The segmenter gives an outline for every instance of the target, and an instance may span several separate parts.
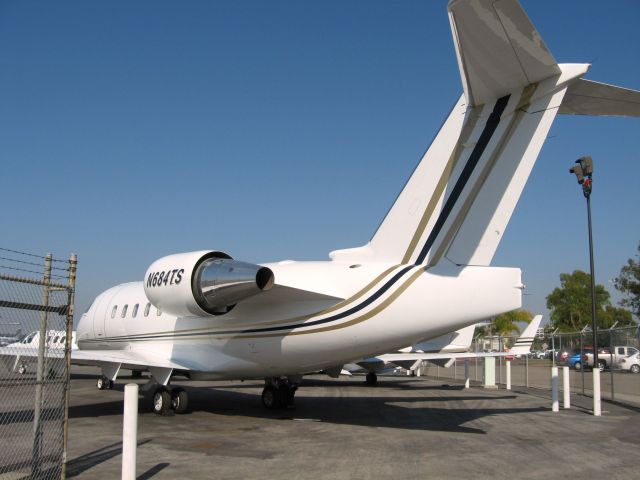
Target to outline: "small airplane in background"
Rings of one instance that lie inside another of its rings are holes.
[[[0,360],[10,371],[24,374],[28,372],[37,361],[40,338],[40,332],[34,331],[29,334],[19,341],[8,344],[0,348]],[[66,340],[66,331],[62,330],[48,330],[45,341],[46,353],[46,359],[63,359]],[[54,375],[60,371],[64,370],[64,365],[59,365],[55,362],[51,362],[49,366],[50,368],[49,375]],[[72,343],[72,349],[78,349],[75,339],[75,332],[73,332]]]
[[[556,114],[640,116],[640,92],[582,79],[590,64],[560,64],[554,59],[517,0],[454,0],[448,3],[449,16],[464,93],[460,96],[430,146],[370,241],[363,246],[330,252],[330,261],[286,261],[257,265],[234,260],[226,251],[214,249],[168,255],[152,263],[142,281],[118,285],[100,294],[77,325],[78,349],[72,351],[73,364],[100,366],[99,388],[110,388],[121,369],[149,370],[151,381],[143,387],[149,407],[159,415],[187,410],[187,392],[170,384],[177,375],[193,379],[265,379],[261,402],[268,409],[291,406],[301,376],[406,347],[421,339],[436,337],[521,307],[523,286],[520,268],[493,267],[492,260]],[[395,362],[403,361],[397,355],[424,355],[417,353],[392,354]]]
[[[473,340],[473,335],[477,325],[473,325],[436,339],[425,341],[403,349],[398,352],[380,355],[359,360],[345,366],[344,370],[352,374],[359,370],[368,372],[366,376],[366,383],[372,385],[377,382],[377,375],[399,366],[409,371],[415,371],[425,360],[445,368],[449,368],[459,359],[483,358],[488,357],[516,357],[529,354],[537,331],[542,320],[543,315],[536,315],[526,327],[510,349],[502,352],[471,352],[470,348]],[[442,340],[451,339],[448,344],[442,346]]]

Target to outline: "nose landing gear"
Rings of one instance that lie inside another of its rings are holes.
[[[105,376],[99,376],[96,382],[96,385],[99,390],[109,390],[113,388],[114,384],[114,382],[110,379]]]

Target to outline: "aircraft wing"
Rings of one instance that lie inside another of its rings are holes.
[[[126,350],[84,350],[74,349],[71,353],[71,361],[73,365],[101,367],[103,375],[114,381],[121,368],[136,370],[149,370],[159,383],[166,384],[169,380],[173,372],[177,370],[184,371],[192,370],[190,366],[182,362],[156,356],[145,352]],[[37,363],[38,347],[25,346],[23,347],[0,347],[0,361],[8,370],[16,372],[23,365]],[[45,356],[49,359],[64,359],[64,349],[58,348],[56,349],[46,349]]]
[[[73,365],[96,366],[103,366],[106,364],[117,364],[122,368],[138,370],[156,367],[179,370],[192,370],[189,366],[185,364],[164,358],[157,357],[146,353],[127,350],[73,350],[71,360]]]

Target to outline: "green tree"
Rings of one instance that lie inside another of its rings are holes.
[[[560,274],[560,280],[561,286],[556,288],[547,297],[547,306],[551,311],[551,319],[552,327],[566,332],[571,331],[579,331],[586,325],[591,325],[592,321],[591,288],[591,276],[579,269],[570,274],[564,273]],[[633,324],[630,312],[624,309],[611,306],[610,295],[603,285],[596,285],[596,315],[599,328],[608,328],[617,320],[619,326]]]
[[[531,313],[525,310],[513,310],[499,315],[493,319],[491,326],[491,330],[494,334],[498,334],[502,336],[507,336],[514,332],[519,333],[520,330],[517,323],[528,323],[532,320],[533,316]]]
[[[617,326],[625,326],[634,324],[632,313],[628,309],[612,306],[606,306],[603,312],[597,314],[598,316],[598,324],[604,328],[609,328],[617,322]]]
[[[635,316],[640,320],[640,254],[636,254],[636,261],[632,258],[628,259],[627,264],[623,266],[618,277],[614,280],[614,284],[617,290],[621,292],[625,296],[620,303],[624,306],[629,307]],[[640,252],[640,243],[638,247],[638,252]]]

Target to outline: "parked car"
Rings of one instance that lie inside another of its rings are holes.
[[[627,370],[635,374],[640,373],[640,353],[637,353],[630,355],[619,360],[618,364],[619,368],[623,370]]]
[[[638,348],[627,346],[615,346],[612,353],[608,347],[599,348],[598,353],[598,365],[600,370],[602,371],[606,368],[616,368],[620,367],[620,361],[626,357],[635,355],[639,353]],[[594,360],[592,351],[588,352],[587,351],[583,360],[585,366],[593,367]]]
[[[569,367],[573,368],[577,371],[580,371],[586,365],[585,360],[589,354],[593,355],[593,349],[589,348],[583,348],[582,350],[578,349],[574,349],[568,357],[566,363]]]

